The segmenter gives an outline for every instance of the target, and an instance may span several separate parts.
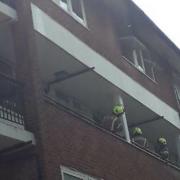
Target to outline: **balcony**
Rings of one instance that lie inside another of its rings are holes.
[[[132,177],[138,177],[138,179],[147,179],[147,177],[151,177],[153,174],[153,179],[159,180],[160,179],[172,179],[177,180],[180,176],[180,168],[175,164],[171,161],[165,161],[160,158],[159,155],[147,149],[141,147],[137,144],[133,143],[127,143],[124,139],[117,135],[108,131],[100,126],[96,123],[94,123],[93,119],[83,116],[79,113],[75,112],[74,110],[61,105],[61,104],[51,98],[46,96],[45,100],[47,108],[53,111],[46,111],[43,117],[45,117],[53,113],[54,117],[57,121],[56,127],[50,126],[46,132],[49,134],[56,129],[58,130],[57,136],[59,137],[58,139],[62,142],[64,137],[67,137],[68,144],[71,146],[66,146],[66,143],[60,145],[65,148],[61,148],[63,152],[59,152],[65,156],[75,160],[73,161],[77,161],[77,154],[83,154],[81,161],[89,163],[93,161],[94,165],[98,169],[107,168],[107,173],[114,171],[119,173],[118,177],[122,177],[125,179],[131,179]],[[51,136],[47,136],[47,142],[53,143],[47,147],[49,151],[54,149],[54,138]],[[84,148],[76,148],[78,142],[82,143]],[[71,132],[71,136],[68,137],[68,132]],[[166,177],[168,178],[162,178],[162,173]],[[61,162],[62,164],[66,162],[66,160]],[[103,164],[108,164],[104,168]],[[120,167],[117,172],[116,167]],[[45,123],[51,122],[51,119]],[[86,147],[87,153],[84,152]],[[138,173],[142,171],[146,173]],[[65,131],[66,127],[69,130]],[[133,174],[137,172],[136,176]],[[127,175],[131,174],[130,177]]]
[[[0,93],[0,122],[7,123],[16,126],[20,126],[18,127],[24,128],[24,119],[23,102],[23,98],[22,85],[7,77],[3,75],[0,75],[0,82],[1,86]]]
[[[23,85],[10,78],[2,74],[0,74],[0,124],[0,141],[1,145],[0,150],[1,150],[23,143],[30,142],[30,141],[34,143],[34,137],[32,133],[25,130],[24,125],[24,111],[23,90]]]
[[[128,128],[130,138],[128,141],[130,146],[135,147],[150,156],[164,163],[161,167],[165,166],[167,164],[175,168],[180,167],[180,150],[179,143],[180,139],[179,128],[179,117],[176,111],[142,87],[135,82],[130,81],[126,76],[119,77],[114,73],[114,79],[121,80],[119,87],[115,86],[112,82],[105,79],[96,72],[97,66],[88,67],[79,61],[74,57],[63,49],[58,47],[39,34],[36,34],[37,48],[38,52],[40,69],[41,74],[45,88],[46,97],[61,108],[63,107],[74,115],[80,117],[93,126],[121,139],[128,139],[125,132]],[[114,134],[110,132],[110,128],[106,126],[104,122],[107,117],[112,115],[112,108],[117,102],[120,95],[124,101],[127,127],[122,130],[121,134]],[[157,138],[162,136],[167,139],[169,151],[169,162],[164,162],[156,153]],[[149,143],[149,148],[145,149],[131,143],[131,138],[133,138],[133,128],[137,126],[143,130],[143,136],[146,137]],[[104,71],[109,71],[103,67]],[[63,121],[63,117],[59,119]],[[112,70],[110,74],[113,74]],[[57,115],[58,120],[59,115]]]
[[[15,1],[13,0],[0,0],[0,22],[7,22],[16,21],[17,19],[17,14],[15,8]]]

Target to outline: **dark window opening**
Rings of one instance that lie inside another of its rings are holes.
[[[72,3],[72,9],[75,14],[82,19],[83,19],[83,15],[81,1],[79,0],[73,0],[71,1]]]

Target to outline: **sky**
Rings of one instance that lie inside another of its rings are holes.
[[[149,16],[152,21],[166,34],[170,40],[174,42],[179,49],[180,47],[180,0],[133,0],[145,13],[145,14]]]

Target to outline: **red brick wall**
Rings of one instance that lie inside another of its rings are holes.
[[[35,149],[37,156],[39,165],[43,175],[43,156],[41,136],[41,128],[43,128],[42,123],[44,122],[40,122],[39,117],[42,101],[42,86],[39,71],[39,69],[36,51],[36,47],[34,37],[34,29],[33,31],[31,12],[30,5],[30,1],[26,0],[16,0],[16,7],[18,14],[18,21],[12,25],[12,29],[14,40],[15,52],[17,61],[16,64],[16,73],[17,77],[16,78],[24,84],[24,89],[25,111],[25,129],[33,133],[35,137],[36,143]],[[28,161],[17,161],[12,163],[8,163],[6,166],[0,167],[4,173],[2,177],[0,172],[0,176],[4,179],[11,180],[13,176],[17,176],[17,180],[26,180],[32,179],[30,180],[35,180],[35,177],[30,175],[34,167],[37,171],[37,167],[34,161],[33,157],[30,157]],[[12,176],[6,172],[12,172]],[[24,175],[20,176],[21,170]],[[20,171],[17,171],[19,167]],[[40,180],[42,179],[36,178]]]
[[[50,0],[33,0],[33,2],[46,12],[53,18],[68,29],[74,34],[91,47],[96,51],[106,57],[110,61],[150,91],[156,95],[172,107],[177,108],[177,105],[171,83],[171,78],[170,73],[166,71],[166,63],[164,65],[164,59],[162,62],[162,67],[165,68],[165,71],[161,72],[156,72],[157,83],[155,83],[148,78],[126,61],[121,58],[120,37],[124,35],[128,31],[127,27],[128,23],[127,16],[123,18],[117,18],[124,14],[119,14],[113,13],[112,9],[107,7],[106,5],[99,1],[95,0],[85,0],[85,8],[87,17],[88,27],[90,29],[86,29],[75,20],[67,13],[55,4]],[[126,5],[122,1],[119,12],[128,13],[126,9]]]
[[[4,162],[0,164],[0,179],[5,180],[39,180],[38,177],[37,167],[36,162],[34,158],[30,157],[23,160],[15,160],[4,163],[6,162]]]
[[[26,110],[27,114],[26,119],[27,129],[35,133],[37,144],[37,151],[40,158],[40,162],[45,180],[59,180],[60,176],[59,165],[63,165],[76,168],[83,172],[93,176],[101,177],[107,180],[125,179],[141,179],[146,180],[151,179],[158,180],[163,179],[167,180],[172,179],[177,179],[172,171],[172,169],[143,153],[133,148],[112,136],[103,132],[76,118],[43,101],[42,96],[41,82],[39,72],[38,62],[35,45],[29,6],[28,1],[24,0],[17,0],[18,4],[23,3],[18,8],[19,21],[14,27],[17,62],[17,78],[25,83],[25,90]],[[81,26],[68,15],[57,7],[49,0],[36,0],[37,4],[41,5],[43,9],[53,16],[57,20],[69,28],[93,48],[104,55],[114,63],[119,63],[118,66],[128,73],[133,74],[135,70],[125,63],[123,67],[119,61],[113,61],[120,55],[118,50],[118,42],[115,43],[117,36],[114,35],[113,27],[109,21],[105,22],[104,26],[100,26],[102,29],[96,32],[89,31]],[[17,180],[26,179],[30,179],[35,180],[34,176],[30,173],[35,172],[33,168],[34,163],[31,163],[32,159],[27,162],[20,161],[12,163],[12,166],[8,165],[4,165],[0,167],[0,174],[3,179],[13,179]],[[106,38],[99,35],[106,25],[109,27],[107,31],[109,39],[106,44]],[[104,8],[102,5],[100,13],[104,14]],[[22,170],[22,176],[19,174],[18,169]],[[91,8],[97,8],[92,3]],[[97,23],[95,19],[90,20],[95,23]],[[106,20],[110,18],[108,14]],[[147,82],[143,79],[143,83]],[[96,42],[98,38],[99,43]],[[110,23],[109,25],[105,23]]]
[[[82,120],[64,111],[46,101],[44,105],[44,111],[41,116],[41,121],[42,119],[44,124],[43,135],[43,140],[45,151],[45,158],[44,165],[45,163],[46,180],[52,180],[50,179],[59,180],[60,178],[60,165],[76,168],[80,171],[96,177],[104,178],[106,180],[115,180],[119,179],[134,180],[150,180],[148,179],[159,180],[161,179],[166,180],[175,180],[180,178],[180,172],[177,172],[158,160],[133,147],[105,132],[96,128]]]

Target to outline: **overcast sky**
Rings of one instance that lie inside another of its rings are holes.
[[[180,49],[180,0],[133,0],[155,23]]]

